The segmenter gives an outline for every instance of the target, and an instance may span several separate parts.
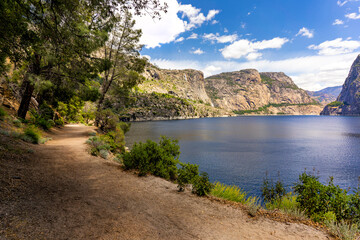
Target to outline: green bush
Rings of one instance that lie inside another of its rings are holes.
[[[4,109],[0,107],[0,120],[4,120],[4,119],[7,114],[7,113]]]
[[[271,202],[276,201],[284,196],[285,196],[286,192],[282,182],[279,178],[275,184],[275,185],[266,177],[263,182],[262,191],[262,196],[265,202]]]
[[[318,177],[308,174],[305,172],[299,176],[299,180],[294,187],[295,193],[298,195],[297,200],[301,209],[302,210],[315,221],[324,221],[328,216],[329,212],[334,213],[338,221],[344,220],[353,221],[358,221],[360,216],[359,203],[359,191],[352,195],[348,195],[346,190],[341,189],[339,186],[335,186],[333,182],[332,176],[326,186],[318,181]]]
[[[114,153],[120,153],[124,152],[125,148],[125,138],[123,130],[117,127],[115,131],[111,131],[103,135],[102,134],[102,138],[110,147],[110,151]]]
[[[118,116],[114,114],[111,110],[112,109],[105,109],[96,113],[96,119],[98,127],[104,132],[106,133],[107,132],[116,130],[116,128],[119,122],[119,120]]]
[[[124,154],[123,157],[123,162],[126,169],[135,169],[139,170],[139,175],[145,175],[148,173],[167,179],[176,179],[178,159],[180,153],[179,148],[178,141],[167,138],[163,135],[158,143],[154,142],[148,139],[146,143],[135,143],[131,151]]]
[[[38,144],[41,138],[41,134],[39,130],[35,127],[30,125],[24,131],[24,140],[35,144]]]
[[[109,151],[110,151],[110,145],[106,143],[106,141],[100,136],[95,136],[90,138],[85,142],[91,146],[91,148],[90,150],[92,155],[97,156],[101,155],[100,154],[100,151],[104,150]]]
[[[196,180],[199,174],[199,169],[198,171],[199,166],[195,164],[189,164],[191,163],[184,164],[186,163],[180,163],[181,168],[178,169],[178,176],[177,178],[178,188],[180,192],[184,191],[186,186],[194,183],[194,180]]]
[[[211,190],[213,186],[213,185],[209,180],[209,178],[208,173],[204,172],[203,172],[199,175],[201,176],[197,176],[193,183],[193,193],[197,194],[199,196],[203,196],[208,194]]]
[[[64,126],[65,122],[64,122],[63,118],[58,118],[60,119],[56,119],[54,122],[55,125],[58,126]]]

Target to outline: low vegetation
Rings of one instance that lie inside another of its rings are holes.
[[[344,105],[344,103],[339,101],[334,101],[330,103],[326,106],[333,107],[338,107]]]
[[[273,107],[279,107],[298,106],[306,106],[315,105],[319,105],[319,103],[317,102],[313,102],[309,103],[270,103],[257,109],[243,110],[235,110],[233,111],[234,113],[239,115],[250,114],[259,114],[263,113],[264,114],[268,114],[268,108]],[[282,112],[279,112],[278,115],[283,115],[286,113]]]
[[[270,210],[278,209],[283,212],[299,219],[309,218],[314,221],[324,224],[333,235],[341,239],[354,239],[359,235],[360,211],[360,188],[356,189],[351,195],[347,190],[342,189],[338,186],[334,185],[332,176],[326,185],[319,182],[318,176],[305,172],[299,176],[298,182],[294,184],[293,188],[294,192],[286,192],[280,180],[273,184],[265,178],[262,191],[266,208]]]

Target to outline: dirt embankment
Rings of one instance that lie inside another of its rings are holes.
[[[132,173],[123,171],[117,164],[98,158],[90,156],[86,151],[85,141],[91,128],[77,125],[69,125],[60,130],[54,130],[53,139],[45,145],[34,146],[0,135],[0,239],[166,239],[328,239],[327,234],[304,225],[292,223],[286,224],[273,221],[262,217],[255,219],[250,217],[240,209],[186,193],[178,193],[175,184],[152,176],[138,177]]]

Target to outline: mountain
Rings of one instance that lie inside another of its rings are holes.
[[[266,72],[260,73],[254,69],[248,69],[239,71],[223,73],[212,76],[205,79],[205,84],[206,90],[214,106],[220,108],[230,110],[240,114],[279,114],[302,115],[308,115],[319,114],[321,110],[319,103],[314,101],[305,90],[298,88],[291,78],[281,72]]]
[[[148,65],[143,75],[145,80],[134,89],[132,96],[136,101],[125,109],[121,114],[122,118],[127,120],[134,121],[161,120],[183,119],[209,117],[231,116],[235,114],[230,111],[212,106],[211,100],[208,96],[205,90],[205,83],[203,73],[200,71],[191,69],[179,70],[171,70],[161,69],[152,65]]]
[[[326,106],[321,113],[323,115],[360,115],[360,55],[355,59],[352,65],[348,76],[345,81],[340,94],[336,100]]]
[[[322,108],[308,95],[306,91],[297,87],[291,79],[283,73],[260,73],[256,70],[250,69],[220,74],[209,77],[205,79],[201,71],[191,69],[179,70],[171,70],[161,69],[150,64],[143,75],[145,80],[134,89],[132,97],[137,100],[121,113],[122,118],[132,121],[197,118],[206,117],[231,116],[237,114],[285,114],[300,115],[319,114]]]
[[[328,104],[336,100],[340,93],[342,89],[342,86],[336,86],[334,87],[328,87],[318,91],[307,91],[308,94],[324,105]]]

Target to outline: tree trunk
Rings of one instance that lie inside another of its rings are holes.
[[[30,65],[28,72],[27,74],[26,72],[25,78],[23,83],[24,91],[22,94],[22,99],[17,113],[19,117],[25,119],[28,111],[31,100],[32,95],[34,91],[35,85],[29,79],[29,74],[40,75],[41,69],[40,65],[41,57],[40,55],[36,54],[35,54],[33,59],[31,60],[33,61]]]
[[[33,84],[28,80],[24,80],[24,90],[20,106],[17,113],[18,113],[18,117],[25,119],[26,117],[26,115],[29,109],[29,107],[31,100],[32,94],[34,90],[34,84]]]

